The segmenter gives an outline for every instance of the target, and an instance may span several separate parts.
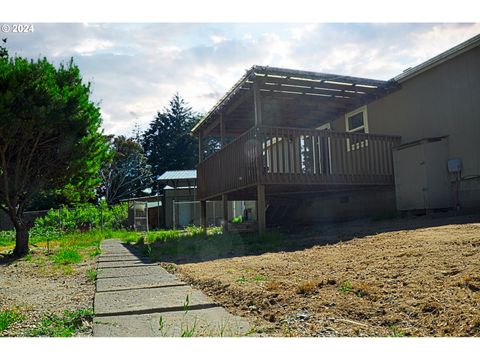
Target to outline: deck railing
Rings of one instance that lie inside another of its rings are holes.
[[[364,185],[386,185],[393,184],[393,171],[392,148],[400,144],[400,137],[383,135],[355,133],[346,133],[323,130],[275,127],[263,127],[251,129],[199,164],[197,168],[199,198],[203,199],[256,184]]]

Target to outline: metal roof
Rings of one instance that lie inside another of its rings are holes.
[[[179,170],[175,171],[167,171],[162,174],[158,179],[159,181],[166,180],[183,180],[196,179],[197,177],[196,170]]]
[[[176,188],[169,185],[167,185],[162,189],[167,190],[171,190],[175,189],[179,190],[192,189],[196,189],[196,186],[182,186],[176,187]]]

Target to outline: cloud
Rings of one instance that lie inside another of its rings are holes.
[[[105,133],[130,134],[136,121],[142,128],[146,128],[157,112],[165,107],[175,92],[179,92],[196,111],[205,112],[254,64],[385,79],[392,78],[408,67],[413,66],[459,43],[480,32],[480,24],[184,24],[167,23],[163,24],[35,24],[35,32],[31,34],[10,34],[8,41],[11,53],[30,58],[46,56],[56,64],[73,57],[76,64],[80,67],[84,80],[92,82],[92,99],[101,105]]]
[[[99,52],[97,51],[108,49],[113,47],[113,42],[109,41],[102,40],[96,39],[86,39],[81,41],[78,45],[73,48],[73,51],[81,55],[93,55],[94,52]]]

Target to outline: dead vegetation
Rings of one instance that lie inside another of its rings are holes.
[[[269,336],[480,336],[480,223],[432,226],[427,223],[418,229],[391,231],[360,237],[345,237],[350,240],[330,245],[318,245],[292,252],[273,252],[260,255],[228,258],[196,263],[177,265],[177,272],[186,280],[200,288],[235,314],[244,316],[254,323],[258,331]],[[348,232],[346,225],[342,225],[342,233]],[[317,243],[324,243],[319,235]]]

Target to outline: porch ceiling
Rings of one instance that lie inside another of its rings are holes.
[[[234,134],[242,132],[253,126],[254,118],[253,93],[253,84],[257,83],[262,99],[263,122],[267,125],[304,127],[312,127],[333,119],[356,108],[383,96],[399,87],[394,80],[385,81],[355,77],[313,72],[261,66],[253,66],[217,103],[201,120],[191,131],[195,134],[201,133],[212,135],[220,134],[219,123],[220,116],[222,112],[228,128],[227,133]]]

